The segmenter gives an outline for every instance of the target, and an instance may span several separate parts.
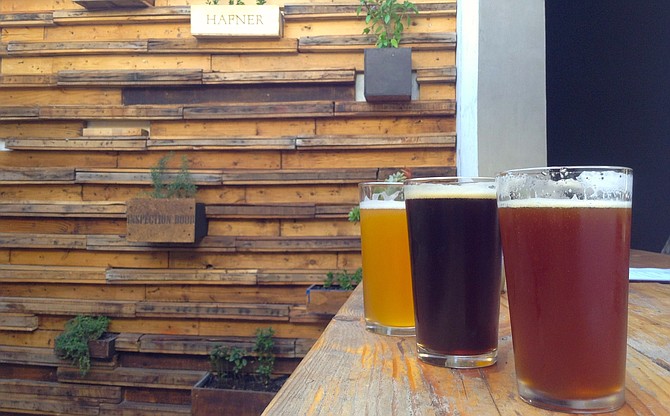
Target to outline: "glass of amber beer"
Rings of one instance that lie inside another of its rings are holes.
[[[359,185],[360,197],[360,216],[363,272],[364,310],[367,329],[372,332],[387,335],[407,336],[414,335],[414,317],[406,217],[403,190],[403,184],[399,182],[367,182]]]
[[[501,285],[501,253],[497,213],[495,183],[493,178],[469,178],[450,177],[407,180],[404,186],[410,244],[410,256],[414,293],[417,348],[419,359],[430,364],[454,368],[473,368],[493,365],[497,359],[499,308]]]
[[[632,169],[616,167],[557,167],[513,170],[501,173],[497,178],[499,215],[506,274],[518,390],[523,400],[539,407],[566,412],[595,413],[612,411],[623,406],[626,353],[629,257],[632,186]]]

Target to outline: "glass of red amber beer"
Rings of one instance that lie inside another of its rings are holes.
[[[521,399],[533,405],[552,410],[582,413],[596,413],[613,411],[623,405],[627,338],[627,314],[632,185],[632,169],[620,167],[558,167],[511,170],[497,175],[498,206],[508,292],[517,383]]]
[[[362,264],[363,270],[364,312],[367,330],[378,334],[400,336],[414,336],[414,317],[406,217],[402,182],[367,182],[359,185]]]
[[[473,368],[494,365],[497,359],[499,308],[501,284],[501,253],[497,213],[495,183],[493,178],[446,177],[437,178],[412,179],[405,182],[405,198],[408,225],[415,311],[417,351],[419,359],[430,364],[454,368]]]

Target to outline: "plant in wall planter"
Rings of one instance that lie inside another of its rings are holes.
[[[396,0],[360,0],[360,4],[357,10],[358,15],[365,13],[365,20],[366,26],[362,33],[376,36],[376,48],[365,49],[364,56],[364,94],[367,102],[410,101],[412,90],[412,63],[411,48],[399,48],[405,28],[411,23],[411,14],[418,14],[418,9],[413,3],[407,0],[400,2]]]
[[[210,353],[211,370],[194,387],[191,394],[192,404],[192,414],[196,416],[213,415],[217,414],[243,416],[260,415],[286,380],[288,376],[273,376],[275,360],[274,347],[274,330],[270,327],[257,329],[255,343],[252,356],[239,347],[217,345]],[[246,371],[249,366],[256,367],[253,372]]]
[[[55,340],[54,350],[58,358],[65,360],[78,367],[82,376],[86,375],[91,368],[91,357],[108,360],[111,359],[115,352],[114,344],[115,344],[116,335],[106,333],[111,319],[104,316],[92,316],[80,315],[66,322],[64,330]]]
[[[265,0],[256,0],[254,5],[246,5],[244,0],[207,0],[205,4],[191,6],[191,34],[196,37],[226,37],[249,38],[281,38],[283,31],[283,18],[279,5],[267,5]]]
[[[207,232],[207,223],[204,204],[196,202],[195,195],[197,189],[190,174],[186,158],[182,157],[181,167],[178,173],[167,173],[167,163],[174,155],[170,153],[159,160],[156,166],[151,169],[152,191],[144,197],[134,198],[128,201],[126,206],[127,226],[126,240],[133,242],[164,243],[194,243],[200,240]]]
[[[328,272],[323,284],[319,284],[311,285],[307,290],[307,311],[311,313],[331,315],[335,315],[351,294],[351,293],[362,280],[362,268],[359,268],[352,273],[348,273],[346,270],[339,272]]]

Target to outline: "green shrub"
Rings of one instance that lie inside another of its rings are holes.
[[[107,330],[111,319],[104,316],[88,316],[80,315],[66,322],[64,330],[55,340],[55,353],[61,359],[68,360],[74,365],[78,366],[82,375],[85,375],[90,369],[90,352],[88,346],[88,341],[99,339]]]

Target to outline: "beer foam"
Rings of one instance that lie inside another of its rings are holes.
[[[405,209],[405,205],[404,201],[386,200],[376,200],[366,199],[360,202],[360,209]]]
[[[531,199],[523,199],[502,201],[498,200],[498,207],[501,208],[583,208],[610,208],[623,209],[632,207],[631,201],[603,200],[586,200],[574,198],[570,199],[529,198]]]
[[[454,182],[452,183],[428,183],[406,184],[404,188],[405,199],[496,199],[495,183],[491,182],[462,182],[458,183]]]

